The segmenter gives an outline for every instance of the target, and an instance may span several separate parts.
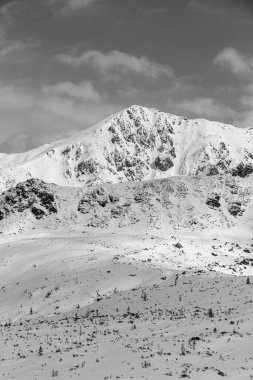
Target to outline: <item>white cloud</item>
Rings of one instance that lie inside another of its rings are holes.
[[[202,11],[207,12],[211,14],[224,16],[227,12],[226,11],[222,6],[221,2],[220,1],[210,0],[204,0],[206,1],[200,0],[188,0],[187,4],[191,7],[197,11]]]
[[[47,0],[47,2],[50,6],[59,10],[61,15],[66,15],[64,16],[71,14],[71,13],[88,7],[97,2],[104,1],[102,0]]]
[[[45,95],[63,96],[67,96],[71,98],[76,98],[78,99],[90,101],[97,102],[101,101],[101,96],[99,92],[95,89],[93,85],[90,81],[86,81],[82,82],[79,84],[75,84],[71,82],[67,81],[65,82],[57,83],[57,84],[49,86],[43,86],[42,90]]]
[[[66,7],[69,9],[73,10],[77,10],[88,6],[89,5],[98,1],[99,0],[68,0],[66,3]]]
[[[219,118],[223,119],[227,118],[231,118],[235,116],[235,112],[230,108],[222,104],[220,104],[212,98],[204,97],[195,97],[191,99],[184,99],[179,102],[179,105],[181,112],[185,112],[191,116],[210,118],[220,119]],[[168,102],[173,104],[173,99]]]
[[[151,78],[156,79],[163,75],[169,77],[173,77],[173,71],[171,67],[167,65],[163,65],[159,63],[151,61],[146,57],[138,57],[116,50],[105,53],[98,51],[93,50],[89,50],[78,56],[68,54],[64,54],[56,56],[57,60],[62,63],[74,67],[79,67],[87,65],[97,69],[100,73],[104,74],[108,72],[114,72],[124,74],[128,73],[132,73],[142,75]]]
[[[230,48],[226,48],[219,53],[216,57],[214,61],[214,63],[224,68],[228,69],[233,73],[237,75],[247,76],[249,75],[253,75],[253,57],[242,53],[231,47]]]
[[[253,111],[251,110],[247,110],[249,111],[246,111],[240,115],[239,114],[237,121],[236,119],[236,124],[240,126],[240,127],[247,128],[253,128]],[[252,100],[252,106],[253,104],[253,98]]]
[[[35,99],[33,95],[28,91],[23,88],[20,88],[16,86],[10,85],[5,85],[0,83],[0,108],[1,110],[12,109],[26,109],[33,106],[35,101]]]
[[[5,2],[7,3],[2,5],[1,4],[0,2],[0,17],[2,17],[5,22],[11,22],[13,21],[13,17],[16,13],[16,11],[20,8],[22,0],[9,0],[9,2]]]
[[[0,28],[0,64],[8,61],[13,62],[13,61],[18,62],[26,60],[30,58],[31,53],[32,49],[38,47],[38,43],[33,42],[29,41],[11,40],[6,37],[6,30],[2,28],[1,30]]]
[[[237,110],[237,113],[235,119],[235,123],[243,127],[253,127],[253,61],[253,56],[246,54],[244,54],[237,50],[233,48],[226,48],[220,52],[215,59],[214,63],[222,67],[231,71],[234,75],[235,79],[240,79],[240,83],[238,86],[238,81],[230,83],[230,86],[233,86],[236,97],[235,101]]]
[[[18,152],[30,149],[45,143],[48,143],[66,137],[95,124],[123,107],[111,103],[106,97],[99,94],[90,82],[82,82],[78,85],[71,82],[64,82],[49,86],[43,86],[41,91],[36,91],[30,88],[14,85],[5,85],[0,82],[0,124],[1,128],[0,143],[0,151],[10,152]]]

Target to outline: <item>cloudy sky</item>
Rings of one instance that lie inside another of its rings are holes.
[[[117,111],[134,104],[156,107],[164,111],[195,118],[200,117],[233,123],[241,127],[253,126],[253,0],[11,0],[0,0],[0,152],[21,152],[45,143],[65,137],[88,127]]]

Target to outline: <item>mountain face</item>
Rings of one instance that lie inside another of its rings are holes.
[[[35,227],[40,228],[80,230],[88,230],[96,228],[114,230],[119,228],[142,231],[155,230],[185,230],[225,228],[236,226],[253,229],[253,188],[252,184],[253,172],[253,129],[240,129],[232,126],[204,120],[192,120],[163,113],[155,109],[134,106],[113,116],[92,128],[68,139],[21,154],[0,156],[0,233],[10,233],[30,229]]]
[[[33,178],[37,178],[48,183],[54,183],[60,186],[83,187],[109,182],[114,183],[145,180],[160,178],[167,178],[179,175],[190,176],[231,174],[232,176],[244,178],[253,172],[253,129],[240,129],[233,126],[202,120],[190,120],[161,112],[155,109],[149,109],[138,106],[132,106],[97,125],[77,135],[59,142],[37,148],[27,153],[11,155],[0,154],[0,191],[4,191],[20,182]]]

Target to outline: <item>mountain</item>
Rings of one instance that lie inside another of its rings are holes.
[[[0,232],[8,233],[37,228],[87,230],[97,228],[112,231],[116,229],[145,231],[152,230],[187,230],[225,228],[236,226],[252,227],[253,189],[252,185],[253,167],[253,129],[240,129],[233,126],[204,120],[192,120],[137,106],[132,106],[97,125],[71,138],[47,145],[22,154],[10,155],[2,155],[0,162],[0,180],[2,193],[0,197]]]
[[[226,125],[201,119],[193,120],[138,106],[133,106],[110,117],[101,123],[70,138],[58,142],[43,146],[26,153],[8,155],[0,154],[0,191],[4,191],[19,183],[35,177],[48,183],[54,183],[60,186],[83,187],[109,182],[114,183],[165,178],[181,175],[188,176],[227,174],[234,176],[245,177],[253,172],[253,129],[240,129],[230,125]]]

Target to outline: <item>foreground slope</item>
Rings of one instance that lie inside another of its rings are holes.
[[[40,147],[29,152],[15,155],[0,155],[0,191],[3,191],[21,182],[31,178],[36,178],[63,186],[87,186],[107,182],[116,183],[126,181],[147,180],[157,178],[165,178],[177,175],[199,175],[230,174],[243,177],[253,172],[253,129],[240,129],[232,126],[200,119],[193,120],[138,106],[133,106],[128,109],[110,117],[101,123],[66,140]]]
[[[0,279],[0,335],[1,339],[0,354],[0,377],[7,380],[44,380],[58,376],[61,380],[84,378],[88,380],[113,379],[173,379],[186,378],[205,380],[214,380],[226,376],[232,380],[250,379],[252,372],[252,284],[247,284],[246,277],[252,278],[252,240],[249,235],[239,236],[223,236],[196,232],[190,235],[124,234],[98,234],[92,235],[73,233],[66,236],[62,234],[21,235],[0,241],[1,274]]]

